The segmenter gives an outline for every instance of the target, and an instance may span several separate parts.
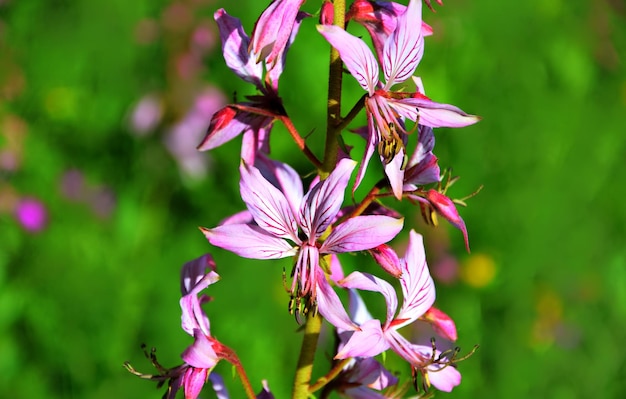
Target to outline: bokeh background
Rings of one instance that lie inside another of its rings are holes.
[[[281,275],[289,263],[243,260],[210,247],[196,226],[212,227],[224,217],[244,208],[238,194],[239,139],[207,154],[194,151],[214,111],[226,103],[254,92],[225,67],[211,14],[220,6],[241,19],[249,34],[266,1],[150,0],[96,2],[88,0],[0,0],[0,398],[159,398],[163,392],[127,373],[121,364],[128,359],[140,371],[153,372],[139,345],[155,346],[161,363],[174,367],[191,339],[180,329],[179,266],[211,250],[223,279],[209,289],[214,301],[206,306],[215,336],[238,351],[254,385],[266,378],[278,398],[288,398],[301,335],[289,313]],[[408,225],[425,234],[430,266],[438,287],[437,305],[456,320],[463,352],[480,343],[477,353],[459,365],[465,380],[450,394],[437,394],[449,398],[626,398],[626,188],[626,66],[626,8],[620,0],[581,1],[543,0],[517,2],[449,0],[433,14],[425,8],[423,18],[435,28],[418,71],[432,99],[455,104],[484,118],[478,125],[458,130],[438,129],[435,151],[441,163],[462,177],[447,193],[459,199],[485,186],[461,211],[469,229],[472,253],[465,253],[461,234],[444,223],[436,230],[423,225],[418,209],[402,203]],[[288,110],[315,150],[321,149],[327,74],[327,45],[315,31],[315,18],[305,21],[289,56],[280,89]],[[280,127],[275,128],[272,156],[291,163],[304,174],[312,170]],[[234,398],[243,397],[228,365],[219,365]],[[360,88],[347,75],[345,105],[361,96]],[[373,267],[365,256],[342,257],[346,267]],[[316,376],[327,368],[329,351],[318,356]],[[360,152],[364,144],[347,134],[345,139]],[[303,9],[315,13],[319,4],[310,0]],[[371,296],[374,310],[381,308],[381,299]]]

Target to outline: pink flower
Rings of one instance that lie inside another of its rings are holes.
[[[23,227],[26,230],[32,232],[38,232],[44,229],[47,223],[48,218],[46,209],[42,202],[34,198],[26,197],[19,200],[15,210],[15,215],[18,221]]]
[[[470,125],[478,121],[477,117],[467,114],[458,108],[451,105],[434,102],[420,92],[408,93],[390,91],[395,84],[404,82],[412,76],[422,57],[424,43],[421,19],[421,1],[411,0],[406,11],[397,17],[397,25],[385,41],[380,59],[386,82],[384,86],[379,80],[379,66],[372,52],[362,40],[335,26],[318,25],[318,30],[339,53],[348,70],[368,93],[365,103],[368,122],[368,144],[357,177],[355,188],[360,184],[373,151],[377,148],[393,192],[398,199],[402,198],[405,159],[406,153],[405,144],[407,132],[404,126],[403,118],[431,127],[458,127]]]
[[[357,216],[336,225],[332,225],[344,199],[344,192],[356,162],[343,158],[326,180],[315,183],[304,196],[302,183],[296,172],[286,164],[274,162],[273,180],[277,181],[278,187],[269,182],[256,167],[243,163],[240,168],[241,174],[240,191],[252,219],[249,223],[227,223],[212,229],[201,229],[211,244],[226,249],[246,258],[263,259],[273,259],[296,256],[297,260],[292,271],[293,282],[291,288],[292,297],[301,298],[306,297],[315,304],[317,294],[322,294],[317,299],[320,313],[331,322],[353,327],[334,292],[326,280],[320,264],[320,255],[368,250],[391,240],[402,228],[403,220],[379,215]],[[332,306],[332,311],[326,306]]]
[[[231,16],[223,9],[216,10],[214,17],[218,25],[222,42],[222,49],[227,66],[240,78],[254,85],[262,95],[248,97],[249,101],[229,105],[214,114],[206,135],[198,147],[202,151],[209,150],[220,146],[226,142],[243,133],[242,157],[247,163],[254,164],[257,152],[269,153],[269,136],[274,118],[285,113],[281,100],[278,95],[278,82],[283,70],[287,51],[297,34],[300,23],[306,14],[298,12],[299,7],[303,1],[277,0],[269,5],[257,22],[251,39],[247,36],[239,19]]]
[[[360,330],[354,331],[344,347],[337,353],[336,358],[341,359],[352,357],[373,357],[391,348],[411,364],[414,370],[424,375],[427,382],[444,391],[449,391],[460,382],[461,375],[440,352],[430,347],[412,344],[397,331],[402,327],[408,325],[422,317],[431,307],[435,299],[435,288],[426,263],[421,235],[411,231],[407,250],[399,265],[402,270],[400,281],[404,299],[400,311],[396,314],[398,301],[394,288],[387,282],[367,273],[353,272],[337,284],[345,288],[380,292],[385,298],[387,306],[387,316],[383,325],[379,320],[371,318],[360,323]]]

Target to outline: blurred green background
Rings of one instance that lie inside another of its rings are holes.
[[[227,102],[254,92],[225,67],[211,14],[220,6],[241,19],[249,34],[266,1],[150,0],[97,2],[88,0],[0,0],[0,398],[159,398],[163,392],[127,373],[121,365],[127,359],[142,372],[154,372],[140,351],[141,343],[157,347],[159,359],[165,366],[174,366],[191,339],[180,329],[179,265],[210,251],[215,255],[222,280],[208,290],[215,300],[206,306],[215,337],[237,350],[256,387],[266,377],[278,399],[288,397],[300,340],[282,286],[281,269],[290,263],[243,260],[210,247],[196,226],[214,227],[221,219],[244,208],[238,194],[239,138],[208,154],[194,151],[214,111]],[[532,1],[518,2],[449,0],[433,14],[425,8],[423,18],[435,28],[418,71],[431,99],[455,104],[484,118],[478,125],[458,130],[438,129],[435,151],[443,165],[463,177],[448,193],[460,199],[483,184],[485,188],[461,212],[469,229],[472,253],[465,253],[460,233],[444,224],[435,230],[421,224],[418,210],[402,203],[409,226],[425,234],[430,266],[438,284],[438,306],[455,318],[463,352],[480,343],[478,353],[458,366],[465,380],[450,394],[437,394],[449,398],[626,398],[626,222],[625,189],[626,123],[626,11],[623,1]],[[303,23],[280,84],[287,109],[315,150],[321,149],[327,74],[327,46],[309,19]],[[273,136],[272,156],[292,163],[303,175],[311,169],[279,126]],[[345,109],[363,93],[350,76],[346,77]],[[219,366],[235,399],[243,396],[227,365]],[[369,260],[360,256],[342,258],[349,268]],[[318,357],[316,376],[326,368],[328,352]],[[319,3],[309,0],[303,9],[315,13]],[[348,135],[346,140],[360,151],[364,145]],[[19,221],[20,211],[36,218]]]

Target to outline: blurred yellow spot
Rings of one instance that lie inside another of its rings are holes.
[[[537,318],[534,322],[531,330],[530,345],[536,349],[546,349],[553,345],[555,338],[555,334],[562,321],[563,305],[561,298],[550,287],[543,287],[539,292],[536,297],[535,309],[537,314]]]
[[[494,260],[489,255],[483,254],[473,254],[463,263],[461,270],[461,279],[467,284],[476,288],[481,288],[486,286],[494,279],[496,272],[496,266]]]

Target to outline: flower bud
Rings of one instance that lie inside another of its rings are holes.
[[[383,244],[369,250],[369,252],[373,257],[378,264],[387,272],[398,279],[402,274],[402,269],[400,265],[400,261],[397,255],[393,249],[385,244]]]
[[[320,21],[319,19],[320,24],[325,25],[332,25],[334,21],[334,7],[331,1],[329,0],[325,0],[323,4],[322,5],[320,13]]]
[[[443,194],[431,188],[427,193],[426,197],[437,212],[463,233],[464,238],[467,251],[470,253],[467,229],[463,220],[460,216],[453,201]]]
[[[435,332],[442,337],[452,341],[457,341],[457,332],[455,324],[453,320],[446,314],[440,310],[432,306],[420,319],[423,320],[431,324]]]

